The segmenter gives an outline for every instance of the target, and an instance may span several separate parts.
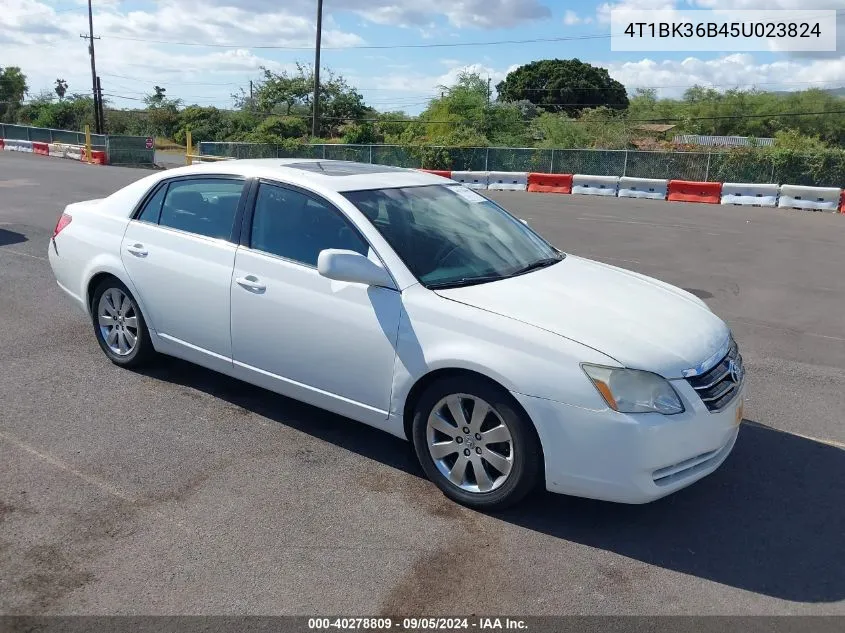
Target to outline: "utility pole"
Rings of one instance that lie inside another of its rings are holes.
[[[104,111],[101,81],[99,76],[96,77],[97,98],[96,102],[98,111],[99,119],[99,125],[100,133],[105,134],[106,132],[106,127],[104,115]]]
[[[95,62],[94,40],[100,37],[94,37],[93,27],[92,6],[92,0],[88,0],[88,10],[89,32],[88,36],[80,34],[80,37],[89,41],[89,51],[91,63],[92,81],[92,88],[94,103],[94,108],[95,130],[97,134],[102,134],[102,129],[100,117],[99,94],[97,87],[97,78]]]
[[[317,14],[316,37],[315,55],[314,76],[313,116],[312,127],[312,137],[319,137],[319,97],[320,75],[321,30],[322,28],[322,18],[323,0],[317,0]]]
[[[249,106],[250,110],[254,110],[253,93],[253,80],[249,80]]]
[[[487,82],[487,103],[488,107],[490,105],[491,93],[491,79],[488,75]]]

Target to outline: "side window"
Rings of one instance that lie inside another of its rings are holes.
[[[196,178],[171,182],[164,198],[159,224],[165,226],[213,238],[230,239],[239,200],[244,186],[244,180],[217,178]]]
[[[351,250],[364,255],[368,254],[369,247],[352,226],[339,212],[326,204],[296,191],[262,183],[259,187],[252,224],[250,247],[258,250],[316,267],[320,251],[331,248]]]
[[[167,189],[167,185],[165,184],[158,189],[152,197],[150,197],[139,215],[137,219],[141,221],[149,222],[154,224],[158,224],[163,202]]]

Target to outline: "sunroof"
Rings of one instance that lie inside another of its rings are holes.
[[[402,168],[372,164],[347,161],[318,161],[314,162],[290,163],[284,166],[329,176],[344,176],[390,172],[395,171],[406,171]]]

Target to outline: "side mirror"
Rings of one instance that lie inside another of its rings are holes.
[[[395,288],[393,280],[386,270],[363,255],[354,251],[337,249],[327,249],[320,252],[318,258],[318,271],[320,275],[333,280],[364,284],[370,286],[377,286],[389,288]]]

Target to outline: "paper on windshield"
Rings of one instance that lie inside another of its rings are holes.
[[[469,203],[480,203],[487,201],[484,197],[472,190],[462,185],[450,187],[452,190]]]

